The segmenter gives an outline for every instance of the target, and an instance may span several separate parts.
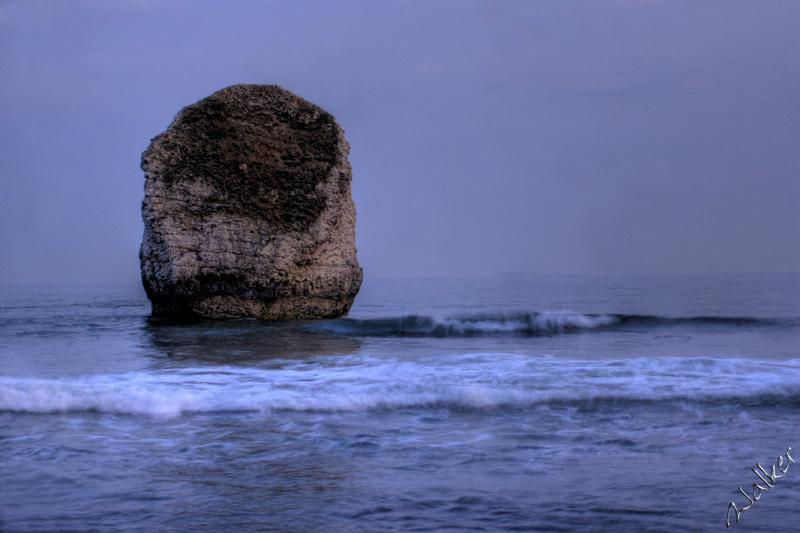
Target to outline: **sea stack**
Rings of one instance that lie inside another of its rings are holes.
[[[145,173],[145,195],[142,207],[145,230],[140,252],[142,280],[155,316],[169,318],[228,318],[295,319],[334,318],[348,313],[364,277],[356,259],[355,234],[356,211],[351,192],[352,171],[348,160],[349,146],[333,116],[313,104],[275,85],[234,85],[182,109],[165,132],[154,138],[142,157],[141,166]]]

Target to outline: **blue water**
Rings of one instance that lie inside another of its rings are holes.
[[[725,529],[726,511],[731,500],[741,509],[759,478],[750,470],[759,462],[767,471],[787,449],[800,462],[800,279],[790,276],[558,276],[366,281],[349,317],[333,321],[285,322],[238,321],[171,324],[151,319],[147,299],[138,285],[0,287],[0,531],[160,530],[425,531],[448,529],[494,531],[711,531]],[[796,531],[800,520],[800,463],[790,467],[730,528],[751,531]]]

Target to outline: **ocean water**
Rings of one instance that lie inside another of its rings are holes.
[[[754,483],[764,484],[750,468],[790,466],[730,528],[750,531],[797,531],[800,524],[800,464],[788,463],[787,452],[800,463],[800,279],[791,275],[755,276],[509,276],[497,278],[366,280],[349,317],[333,321],[287,322],[236,321],[171,324],[150,319],[147,299],[138,285],[21,286],[0,288],[0,531],[194,531],[198,530],[373,531],[723,531],[730,501],[743,508]]]

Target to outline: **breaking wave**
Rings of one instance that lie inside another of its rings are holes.
[[[800,407],[800,359],[772,362],[743,359],[661,357],[605,361],[575,361],[546,356],[534,357],[516,354],[488,353],[433,357],[414,361],[390,361],[360,356],[321,357],[314,361],[286,361],[284,367],[268,369],[228,367],[173,369],[60,379],[41,379],[0,377],[0,412],[36,413],[93,412],[171,417],[188,413],[304,411],[334,412],[439,408],[459,410],[508,408],[523,409],[544,405],[568,405],[600,410],[610,405],[661,402],[692,402],[740,405],[776,404]]]
[[[631,328],[655,328],[676,326],[739,327],[798,327],[800,319],[765,319],[742,317],[715,317],[707,316],[671,318],[647,315],[598,314],[586,314],[563,312],[512,312],[450,317],[415,315],[387,318],[363,319],[345,318],[308,326],[312,329],[350,336],[439,336],[444,337],[498,335],[543,336],[565,333]]]

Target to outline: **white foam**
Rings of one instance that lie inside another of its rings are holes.
[[[39,413],[90,411],[173,417],[184,413],[226,411],[357,411],[416,407],[487,408],[506,406],[522,408],[553,402],[636,400],[654,401],[677,400],[754,399],[765,396],[796,399],[800,396],[800,359],[773,363],[744,359],[660,357],[610,361],[580,361],[509,354],[468,354],[411,361],[397,361],[355,356],[320,358],[316,361],[289,362],[281,369],[263,369],[228,367],[174,369],[62,379],[43,379],[0,377],[0,411]]]
[[[573,330],[589,330],[611,326],[620,322],[619,317],[611,315],[588,315],[563,311],[538,313],[526,312],[499,313],[484,315],[452,317],[412,315],[390,318],[366,319],[362,320],[346,318],[312,326],[311,328],[350,335],[419,335],[423,336],[430,335],[452,336],[492,334],[527,334],[531,335],[560,333]]]

